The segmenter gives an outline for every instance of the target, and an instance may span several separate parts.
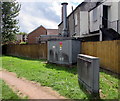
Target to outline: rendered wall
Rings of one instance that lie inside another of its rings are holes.
[[[80,11],[88,11],[92,8],[96,6],[96,3],[94,2],[87,2],[85,3],[84,3],[81,5],[75,8],[75,10],[67,17],[68,23],[68,30],[69,36],[72,36],[74,33],[75,31],[76,32],[76,35],[74,35],[80,37]],[[75,30],[74,32],[74,22],[73,15],[76,14],[77,12],[77,18],[78,22],[77,20],[78,24],[75,26]],[[62,33],[63,27],[63,23],[62,22],[58,25],[59,31],[59,33]]]

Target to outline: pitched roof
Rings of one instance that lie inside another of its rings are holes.
[[[31,32],[28,34],[30,34],[35,31],[39,29],[40,28],[42,28],[47,29],[43,26],[41,25],[35,29]]]

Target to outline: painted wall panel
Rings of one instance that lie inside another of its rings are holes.
[[[113,21],[119,20],[118,19],[118,2],[112,2],[110,8],[110,12],[111,16],[109,17],[112,17],[108,19],[112,22]]]
[[[120,35],[120,0],[118,3],[118,20],[119,18],[118,27],[118,31]]]
[[[99,6],[93,10],[89,12],[90,26],[90,32],[93,32],[99,30],[99,28],[102,24],[102,12],[103,6],[101,5]],[[95,12],[96,10],[96,17],[95,15],[96,19],[96,21],[94,17]]]
[[[109,6],[108,11],[108,24],[109,28],[112,28],[117,31],[117,26],[118,26],[117,22],[119,19],[119,8],[120,10],[118,2],[111,2],[111,5],[107,5]],[[104,6],[105,4],[105,3],[103,4]],[[107,4],[108,3],[106,3],[106,4]]]
[[[88,12],[86,11],[80,11],[80,36],[83,36],[84,34],[88,34],[88,29],[89,31],[88,26]]]
[[[120,21],[120,0],[118,3],[118,18]]]

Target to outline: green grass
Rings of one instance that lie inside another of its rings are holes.
[[[8,85],[6,85],[4,81],[0,79],[0,92],[3,92],[1,93],[0,94],[0,99],[19,99],[21,98],[16,95],[18,94],[16,94],[12,91],[13,90],[9,88]]]
[[[88,94],[81,90],[78,84],[77,71],[76,67],[74,68],[68,68],[60,66],[57,66],[52,64],[48,64],[42,63],[45,61],[43,60],[36,60],[24,58],[13,57],[9,56],[3,56],[2,58],[2,62],[3,66],[1,66],[11,72],[15,72],[16,73],[18,77],[24,77],[28,79],[29,80],[33,81],[38,82],[42,85],[51,87],[57,91],[63,96],[68,97],[66,98],[77,99],[88,99],[93,98]],[[103,72],[100,72],[100,91],[101,89],[100,98],[103,99],[118,99],[118,78],[115,78],[114,76],[107,74]]]

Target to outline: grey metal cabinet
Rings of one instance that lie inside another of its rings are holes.
[[[80,54],[79,54],[77,58],[77,65],[78,75],[78,79],[79,83],[85,86],[87,90],[88,90],[92,93],[99,93],[99,58],[91,56]]]
[[[63,64],[70,65],[74,63],[77,63],[77,56],[80,52],[80,42],[79,40],[69,39],[62,39],[58,40],[52,40],[48,41],[48,62],[59,64]]]

